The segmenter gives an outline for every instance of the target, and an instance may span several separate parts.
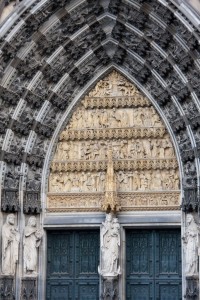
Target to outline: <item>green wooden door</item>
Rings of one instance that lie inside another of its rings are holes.
[[[182,300],[181,285],[181,235],[180,230],[169,229],[171,230],[127,230],[126,235],[126,286],[127,300]]]
[[[81,231],[52,231],[48,232],[47,247],[47,295],[46,299],[51,300],[99,300],[99,277],[98,273],[99,255],[99,231],[95,230],[83,230]]]

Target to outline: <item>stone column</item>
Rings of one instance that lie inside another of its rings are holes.
[[[106,214],[106,220],[102,224],[100,236],[101,236],[101,255],[100,260],[99,273],[101,276],[101,300],[119,300],[119,284],[120,266],[119,261],[120,239],[120,226],[117,218],[113,217],[111,213]]]

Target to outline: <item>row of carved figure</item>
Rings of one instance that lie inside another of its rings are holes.
[[[102,223],[101,234],[101,269],[99,266],[99,272],[103,277],[110,276],[116,276],[120,273],[119,258],[120,236],[120,226],[117,218],[113,218],[112,214],[107,214],[105,222]],[[199,242],[199,238],[200,230],[193,217],[194,215],[188,214],[186,218],[186,229],[182,237],[182,239],[185,245],[184,249],[185,271],[186,276],[194,276],[198,274],[198,254],[200,246]]]
[[[54,160],[58,160],[62,161],[67,160],[103,160],[107,159],[108,148],[112,147],[114,159],[130,159],[153,158],[169,158],[174,157],[174,150],[170,141],[168,137],[164,139],[157,139],[117,140],[110,141],[110,143],[102,140],[96,141],[90,141],[80,142],[76,141],[64,142],[59,142],[57,148]]]
[[[109,128],[107,127],[113,128],[138,126],[138,127],[142,126],[149,127],[149,126],[158,127],[163,126],[158,114],[153,107],[144,107],[146,108],[141,107],[133,109],[118,109],[114,108],[110,109],[100,109],[86,110],[80,106],[74,113],[71,119],[69,124],[65,129],[72,129],[95,128]]]
[[[118,191],[130,191],[161,190],[179,190],[179,176],[176,170],[155,170],[151,171],[139,172],[138,171],[132,172],[126,172],[120,171],[116,173],[117,185]],[[51,173],[49,185],[50,187],[50,192],[101,192],[105,190],[106,172],[73,172],[67,172],[65,173],[61,172],[59,173]]]
[[[16,265],[18,261],[19,252],[20,236],[18,229],[15,225],[15,215],[10,213],[7,217],[6,221],[2,228],[2,273],[5,275],[14,275],[16,271]],[[31,275],[33,276],[37,274],[37,248],[39,247],[43,234],[43,232],[37,228],[36,222],[36,218],[33,216],[29,218],[27,225],[24,230],[23,241],[23,247],[24,269],[24,273],[27,275]]]

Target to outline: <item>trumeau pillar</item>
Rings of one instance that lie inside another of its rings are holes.
[[[101,249],[101,256],[100,260],[99,273],[101,276],[102,281],[101,288],[101,300],[119,300],[119,276],[121,273],[119,259],[120,245],[121,247],[120,236],[120,226],[117,218],[113,217],[111,213],[106,215],[106,220],[102,224],[100,236],[101,236],[101,241],[100,245]]]

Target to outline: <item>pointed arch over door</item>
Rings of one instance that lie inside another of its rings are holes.
[[[55,154],[51,166],[51,171],[49,179],[49,189],[47,207],[47,212],[94,211],[101,211],[104,197],[108,156],[108,148],[112,149],[113,168],[117,179],[117,189],[119,210],[123,211],[146,210],[179,210],[180,204],[180,185],[178,164],[173,146],[168,132],[159,115],[149,100],[139,92],[137,88],[118,72],[113,70],[98,82],[95,86],[84,98],[74,112],[69,122],[60,135]]]

